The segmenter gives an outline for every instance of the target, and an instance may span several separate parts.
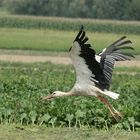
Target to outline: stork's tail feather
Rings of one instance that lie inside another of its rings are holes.
[[[119,95],[119,94],[109,91],[105,91],[104,94],[114,99],[118,99]]]

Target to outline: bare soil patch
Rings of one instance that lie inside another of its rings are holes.
[[[71,61],[69,57],[65,56],[40,56],[36,55],[38,56],[34,55],[24,55],[8,54],[0,54],[0,61],[4,61],[15,62],[22,62],[26,63],[41,62],[51,62],[57,64],[71,64]]]
[[[37,62],[50,62],[56,64],[72,64],[72,63],[69,57],[67,56],[57,56],[59,55],[53,56],[46,56],[42,55],[44,56],[38,55],[29,55],[13,54],[0,54],[0,61],[18,62],[30,63]],[[140,67],[140,60],[138,59],[134,59],[130,61],[126,61],[118,62],[117,61],[116,66],[125,67]]]

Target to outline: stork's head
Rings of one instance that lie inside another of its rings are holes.
[[[42,100],[47,101],[51,100],[52,99],[57,97],[66,96],[66,93],[64,92],[59,91],[55,91],[50,95],[42,97]]]

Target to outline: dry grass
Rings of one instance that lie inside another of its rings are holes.
[[[48,128],[44,126],[40,127],[36,126],[28,126],[10,125],[0,125],[0,140],[59,140],[57,139],[66,140],[86,140],[99,140],[103,139],[108,140],[139,140],[140,138],[140,132],[130,132],[122,130],[100,130],[84,128],[82,129],[70,128]]]

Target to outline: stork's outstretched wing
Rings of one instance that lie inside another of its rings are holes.
[[[72,61],[74,65],[76,72],[76,81],[77,83],[82,85],[82,86],[91,84],[97,86],[102,89],[106,88],[105,87],[105,77],[101,68],[99,62],[96,61],[95,56],[95,52],[92,48],[91,50],[91,45],[86,43],[88,41],[88,37],[86,35],[85,30],[84,32],[83,27],[81,27],[81,29],[75,39],[73,43],[73,45],[70,49],[70,50],[69,54]]]
[[[88,38],[86,35],[85,31],[83,29],[83,25],[80,30],[73,43],[73,46],[70,48],[69,53],[71,59],[74,65],[76,72],[76,83],[81,84],[81,86],[87,85],[91,84],[98,87],[103,90],[108,89],[111,81],[112,74],[115,61],[119,61],[130,60],[131,56],[132,57],[134,56],[128,53],[125,53],[121,50],[129,49],[133,49],[133,48],[129,46],[124,46],[127,45],[132,42],[129,40],[124,41],[125,37],[120,38],[120,39],[115,42],[98,54],[95,53],[95,50],[92,49],[90,44],[87,44]]]
[[[133,47],[129,46],[132,42],[129,40],[125,40],[126,38],[126,36],[123,36],[108,47],[103,50],[103,51],[96,55],[97,56],[98,56],[101,69],[103,70],[103,73],[105,77],[106,89],[108,89],[111,82],[112,74],[114,66],[115,61],[121,61],[130,60],[131,57],[135,57],[133,55],[129,53],[123,52],[123,50],[130,49],[134,49]]]

